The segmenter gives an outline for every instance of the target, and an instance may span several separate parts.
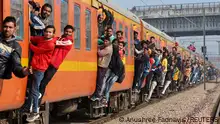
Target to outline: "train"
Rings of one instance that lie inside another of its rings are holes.
[[[112,26],[114,31],[121,30],[124,32],[124,37],[127,43],[126,49],[125,78],[122,83],[115,83],[111,90],[110,103],[110,107],[119,111],[130,106],[133,99],[132,89],[134,73],[134,50],[133,33],[135,30],[139,34],[138,38],[141,40],[149,40],[152,35],[157,39],[156,45],[158,48],[167,47],[170,51],[176,41],[165,33],[161,31],[144,21],[128,10],[125,10],[113,4],[107,0],[34,0],[41,4],[48,3],[52,5],[53,11],[49,22],[54,25],[56,29],[56,36],[60,36],[65,25],[69,24],[74,26],[76,30],[73,37],[74,41],[74,45],[62,64],[54,77],[47,87],[43,100],[50,109],[45,109],[45,111],[55,111],[58,113],[64,114],[69,113],[81,108],[86,108],[90,117],[101,117],[105,114],[103,110],[104,108],[89,100],[90,96],[94,93],[96,87],[97,65],[97,41],[98,37],[97,18],[99,12],[99,8],[102,4],[105,9],[109,10],[114,13],[114,21]],[[23,66],[28,66],[29,42],[30,35],[29,28],[29,15],[28,0],[0,0],[0,26],[2,26],[2,20],[7,16],[11,15],[17,18],[17,36],[21,38],[19,42],[22,48],[22,57],[21,61]],[[24,104],[25,100],[27,84],[27,78],[21,79],[14,77],[9,80],[4,80],[3,85],[3,90],[0,96],[0,120],[3,119],[11,120],[22,123],[19,119],[21,113],[17,112],[20,107]],[[178,51],[184,59],[189,57],[193,58],[198,57],[203,60],[203,57],[180,46],[178,46]],[[211,64],[208,60],[205,64]],[[45,118],[49,117],[45,113]],[[145,83],[141,86],[144,87]],[[54,107],[55,105],[60,107]]]

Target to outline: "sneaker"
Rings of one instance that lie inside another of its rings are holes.
[[[31,122],[33,122],[40,117],[39,113],[31,113],[29,117],[27,117],[26,121]]]
[[[43,96],[42,95],[40,92],[39,95],[38,99],[39,99]]]
[[[134,89],[134,92],[137,93],[138,93],[138,89]]]
[[[97,101],[102,100],[98,97],[95,96],[91,97],[91,100],[94,101],[99,100]]]
[[[150,100],[151,99],[145,98],[145,102],[149,102]]]
[[[30,110],[28,108],[24,107],[23,107],[19,109],[19,112],[22,113],[30,113]]]

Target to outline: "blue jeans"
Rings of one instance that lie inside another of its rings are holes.
[[[116,75],[109,69],[106,74],[106,79],[107,77],[106,81],[105,85],[106,83],[105,92],[105,96],[107,101],[109,101],[109,96],[111,88],[116,81],[118,80],[118,76]]]
[[[136,89],[141,90],[141,87],[145,78],[146,78],[149,73],[150,72],[143,72],[141,76],[141,78],[138,83],[138,88]]]
[[[38,100],[39,96],[39,88],[41,81],[42,80],[44,76],[44,72],[42,72],[38,70],[34,70],[33,73],[32,88],[29,94],[27,104],[28,108],[30,108],[32,101],[33,103],[33,112],[36,113],[38,112],[38,104],[39,98]]]
[[[192,83],[196,83],[198,75],[198,72],[195,72],[195,74],[193,74],[192,81]]]

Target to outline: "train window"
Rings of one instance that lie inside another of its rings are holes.
[[[61,34],[63,34],[63,30],[64,28],[68,23],[68,1],[66,0],[61,0]]]
[[[17,27],[16,25],[17,28],[16,35],[20,37],[22,40],[23,38],[24,29],[23,26],[24,22],[23,17],[23,0],[11,0],[11,16],[14,16],[16,19],[16,23]]]
[[[125,27],[125,43],[128,43],[128,27]],[[126,44],[125,49],[125,55],[128,56],[128,44]]]
[[[116,26],[116,21],[114,19],[113,26],[113,33],[115,36],[116,33],[116,29],[117,31]]]
[[[49,21],[49,25],[53,25],[54,23],[54,17],[53,10],[52,12],[48,19]],[[44,2],[49,4],[53,7],[51,8],[54,9],[54,2],[53,1],[55,0],[45,0]]]
[[[133,26],[131,24],[130,33],[130,55],[133,56],[134,55],[133,48]]]
[[[123,30],[123,26],[121,22],[119,25],[119,30],[123,31],[121,30]]]
[[[81,41],[80,36],[81,36],[80,31],[80,6],[76,4],[74,6],[74,28],[75,26],[74,40],[75,41],[74,46],[76,49],[80,49],[80,39]]]
[[[91,50],[91,11],[88,9],[87,8],[85,12],[86,16],[86,50]]]

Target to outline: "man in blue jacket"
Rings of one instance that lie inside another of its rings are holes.
[[[0,34],[0,68],[1,66],[0,73],[0,96],[3,88],[3,80],[6,79],[11,79],[12,77],[12,71],[16,77],[23,78],[29,74],[30,72],[28,68],[24,67],[22,67],[21,62],[21,53],[22,49],[18,42],[16,42],[16,38],[13,34],[15,33],[16,29],[16,20],[14,17],[10,16],[9,16],[4,19],[3,24],[2,34]]]

